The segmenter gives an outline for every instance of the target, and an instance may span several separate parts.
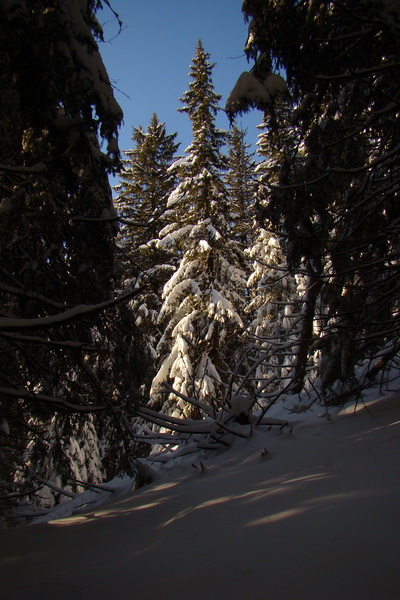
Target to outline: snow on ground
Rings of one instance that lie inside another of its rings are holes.
[[[400,597],[400,393],[375,393],[364,396],[368,412],[361,402],[331,415],[330,419],[320,416],[321,409],[314,404],[308,413],[291,413],[287,401],[274,408],[273,417],[287,418],[291,425],[281,430],[256,430],[249,440],[238,439],[231,450],[207,460],[200,459],[159,472],[152,484],[97,508],[93,511],[48,523],[0,531],[1,555],[1,597],[5,600],[109,600],[117,599],[154,600],[396,600]]]

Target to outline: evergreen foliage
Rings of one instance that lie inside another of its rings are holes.
[[[228,158],[226,178],[226,182],[228,193],[228,200],[232,230],[232,236],[246,248],[251,242],[253,230],[252,213],[254,210],[255,192],[256,188],[255,183],[255,167],[254,154],[248,152],[250,145],[246,143],[245,138],[246,132],[234,125],[229,135]]]
[[[212,80],[212,67],[208,55],[199,41],[190,71],[191,83],[181,100],[192,124],[193,140],[179,166],[180,183],[169,197],[168,207],[175,218],[160,233],[159,247],[174,247],[181,253],[178,269],[164,287],[164,302],[159,318],[164,327],[164,334],[158,346],[160,366],[152,386],[152,406],[162,406],[166,382],[179,394],[167,393],[166,411],[177,410],[176,414],[196,416],[185,397],[193,398],[199,403],[218,408],[223,402],[230,366],[238,346],[243,326],[244,289],[245,281],[242,268],[243,260],[240,248],[229,236],[230,230],[227,188],[224,182],[223,171],[226,167],[226,158],[221,151],[226,135],[215,127],[215,118],[220,98],[214,91]]]
[[[255,375],[261,390],[264,386],[264,379],[274,381],[273,386],[269,385],[269,392],[284,388],[292,376],[291,372],[298,342],[300,316],[298,312],[301,302],[299,283],[288,271],[285,255],[277,237],[260,227],[258,237],[248,251],[248,255],[253,261],[253,271],[248,280],[249,294],[250,296],[247,311],[250,318],[249,334],[253,341],[253,347],[252,354],[255,358]]]
[[[167,199],[177,183],[174,173],[170,168],[179,146],[176,140],[177,134],[167,134],[165,124],[161,123],[154,113],[146,131],[141,127],[133,128],[132,139],[136,145],[133,149],[124,151],[126,158],[123,162],[123,168],[119,176],[121,181],[116,188],[118,195],[115,202],[123,222],[120,232],[120,244],[127,255],[133,255],[139,247],[158,237],[159,232],[163,225],[161,219],[166,209]]]
[[[264,377],[275,380],[272,386],[273,391],[286,387],[291,378],[301,335],[301,295],[304,290],[304,279],[301,275],[296,278],[290,271],[290,254],[283,228],[275,230],[265,229],[263,200],[270,190],[279,185],[287,164],[296,165],[296,170],[302,169],[302,160],[297,132],[290,122],[291,104],[289,98],[280,98],[275,104],[272,116],[266,112],[259,128],[261,132],[258,141],[258,153],[260,160],[255,169],[255,173],[257,180],[255,213],[259,224],[254,224],[254,231],[258,231],[258,235],[247,251],[253,262],[253,272],[249,278],[250,302],[247,309],[252,318],[249,330],[254,335],[254,345],[257,379]],[[261,379],[260,387],[264,385]]]
[[[226,135],[223,131],[216,129],[215,118],[220,109],[219,104],[221,96],[215,93],[212,78],[212,71],[215,65],[209,62],[210,55],[204,51],[201,40],[199,40],[196,48],[196,52],[191,65],[189,74],[192,80],[189,88],[179,100],[185,105],[178,110],[187,114],[191,123],[193,135],[192,143],[186,151],[191,157],[191,173],[196,176],[204,169],[220,171],[226,168],[226,158],[220,151],[226,140]],[[208,207],[203,206],[203,210]]]
[[[132,299],[129,307],[135,323],[135,347],[139,346],[142,353],[140,361],[143,376],[139,386],[141,398],[147,394],[154,374],[155,348],[161,335],[157,322],[162,303],[161,296],[163,286],[176,268],[176,253],[158,247],[157,243],[160,230],[164,228],[169,219],[166,209],[168,197],[177,184],[177,175],[173,165],[179,145],[176,141],[177,134],[167,134],[166,127],[154,113],[147,128],[133,128],[132,139],[135,143],[134,149],[124,151],[126,158],[123,162],[123,168],[120,174],[120,182],[116,187],[118,194],[115,204],[122,222],[117,241],[118,255],[123,278],[123,286],[129,288],[135,286],[144,289]]]
[[[139,442],[179,445],[195,433],[205,449],[227,444],[238,423],[256,422],[250,413],[258,402],[265,413],[281,394],[312,390],[313,398],[329,403],[357,393],[398,355],[400,332],[399,214],[400,8],[388,0],[311,1],[243,0],[243,13],[250,22],[245,51],[253,67],[240,76],[225,105],[228,119],[254,107],[263,111],[257,163],[237,125],[228,134],[215,127],[221,97],[214,90],[210,57],[199,40],[190,69],[190,86],[180,100],[192,126],[192,142],[179,159],[176,139],[154,113],[147,128],[133,127],[133,145],[121,163],[116,137],[122,118],[97,46],[103,35],[95,14],[108,0],[9,0],[0,6],[0,320],[0,502],[7,507],[21,499],[46,507],[75,495],[86,486],[134,469],[134,457],[140,454]],[[107,178],[122,168],[115,211]],[[154,424],[152,432],[143,421]]]
[[[297,155],[282,163],[279,184],[265,190],[262,209],[264,221],[284,235],[289,266],[307,277],[303,302],[300,341],[294,372],[294,390],[302,389],[309,358],[319,357],[320,384],[323,395],[341,394],[367,382],[398,352],[398,263],[399,233],[396,208],[399,180],[397,171],[399,136],[399,10],[395,4],[379,0],[371,2],[285,2],[246,0],[243,4],[244,14],[251,20],[246,48],[249,57],[256,59],[255,71],[260,61],[270,68],[283,68],[296,106],[291,116],[300,137],[300,169]],[[364,375],[355,383],[357,367],[364,360]],[[272,114],[275,107],[271,104],[266,110]],[[250,97],[247,106],[255,105]]]
[[[102,471],[96,458],[91,459],[84,449],[89,424],[87,412],[113,413],[116,400],[114,372],[118,373],[114,342],[110,342],[110,331],[119,327],[118,320],[112,324],[99,314],[114,304],[113,289],[115,284],[114,237],[117,229],[108,176],[119,168],[117,133],[123,114],[115,99],[96,41],[102,39],[102,31],[94,13],[103,3],[92,0],[44,1],[22,1],[0,3],[0,136],[2,140],[0,155],[0,418],[2,425],[1,464],[1,494],[6,502],[37,488],[38,479],[30,486],[32,468],[39,465],[43,482],[54,466],[64,484],[76,487],[73,479]],[[82,448],[85,466],[79,477],[58,449],[65,430]],[[89,419],[96,428],[101,420],[99,416]],[[74,427],[69,429],[71,413],[75,413]],[[105,152],[101,150],[100,142],[105,142]],[[14,485],[17,478],[18,494]]]

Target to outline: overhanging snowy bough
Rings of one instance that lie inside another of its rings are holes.
[[[236,438],[248,439],[256,427],[265,427],[282,429],[289,424],[286,420],[269,418],[265,416],[266,410],[256,413],[251,412],[258,401],[254,395],[243,393],[235,396],[219,410],[211,409],[193,398],[185,396],[174,390],[168,384],[164,384],[167,392],[176,394],[187,402],[194,405],[201,415],[200,419],[179,418],[144,407],[137,407],[137,416],[156,427],[158,431],[148,429],[139,435],[134,435],[135,441],[144,442],[153,446],[156,451],[151,458],[154,462],[163,462],[172,458],[197,453],[201,451],[220,451],[231,447]]]

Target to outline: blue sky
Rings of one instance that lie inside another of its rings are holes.
[[[221,102],[222,107],[241,72],[251,68],[243,53],[248,28],[241,11],[242,0],[154,0],[147,2],[140,0],[111,0],[111,4],[123,22],[123,31],[117,36],[118,26],[111,12],[106,8],[97,15],[104,28],[106,43],[100,45],[100,50],[109,75],[116,89],[115,95],[124,112],[124,124],[120,132],[120,149],[125,150],[134,147],[131,139],[132,127],[141,125],[146,128],[154,111],[166,125],[168,133],[178,132],[181,154],[191,141],[191,128],[187,116],[177,111],[181,104],[178,99],[188,88],[190,80],[188,73],[199,37],[206,51],[211,54],[211,62],[216,63],[213,73],[215,92],[223,96]],[[258,131],[256,127],[262,120],[262,112],[254,111],[240,118],[239,124],[248,130],[247,142],[254,143],[257,139]],[[223,129],[229,129],[229,123],[225,113],[220,113],[216,124]]]

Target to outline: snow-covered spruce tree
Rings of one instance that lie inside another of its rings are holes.
[[[250,145],[245,142],[246,132],[234,125],[228,136],[228,158],[226,178],[226,183],[228,192],[229,216],[232,229],[232,237],[243,245],[244,249],[248,247],[252,238],[253,232],[252,211],[254,214],[255,192],[256,188],[254,175],[255,167],[254,154],[248,152]]]
[[[181,100],[184,106],[181,110],[187,113],[192,125],[193,140],[187,151],[187,157],[179,163],[181,182],[169,197],[168,207],[174,218],[161,232],[159,247],[176,247],[181,257],[178,269],[164,287],[164,302],[159,319],[164,328],[164,334],[158,346],[159,370],[152,384],[151,405],[182,416],[197,416],[197,410],[184,399],[188,397],[216,409],[224,402],[230,371],[234,368],[235,356],[242,336],[245,280],[242,268],[243,258],[239,245],[230,238],[229,209],[227,205],[228,194],[224,181],[223,173],[226,168],[226,159],[221,150],[227,136],[216,128],[215,121],[220,96],[215,93],[212,81],[213,66],[199,41],[190,71],[191,83]],[[179,395],[166,391],[164,383],[169,384]]]
[[[32,432],[27,432],[28,439],[25,462],[22,468],[18,465],[15,479],[16,483],[24,487],[29,484],[31,490],[35,490],[34,494],[29,494],[31,509],[25,504],[22,514],[35,515],[35,506],[45,510],[74,497],[76,493],[85,492],[88,484],[101,482],[105,475],[101,454],[101,445],[94,420],[94,415],[88,414],[83,422],[78,415],[70,414],[67,419],[57,413],[46,423],[46,427],[39,438]],[[31,419],[30,425],[43,429],[43,422],[39,419]]]
[[[71,411],[76,413],[75,441],[85,443],[85,413],[97,410],[101,415],[112,402],[113,383],[104,381],[97,366],[106,353],[112,361],[108,345],[100,335],[104,322],[98,312],[111,302],[114,273],[113,245],[115,216],[107,174],[120,167],[116,133],[122,117],[100,55],[97,41],[103,33],[94,13],[103,3],[93,0],[31,1],[18,0],[0,4],[0,214],[0,349],[0,407],[3,430],[9,432],[2,441],[1,479],[6,482],[0,492],[9,499],[16,470],[35,467],[31,464],[34,448],[53,421],[55,411],[60,430],[62,421],[68,422]],[[68,466],[57,464],[65,484],[72,473]],[[49,461],[57,462],[49,446],[45,451]],[[25,488],[19,474],[22,493]]]
[[[303,324],[296,367],[297,390],[302,388],[308,359],[316,351],[320,352],[319,385],[324,396],[351,393],[377,374],[398,351],[398,280],[399,231],[396,208],[398,201],[399,175],[395,167],[399,158],[399,136],[398,117],[400,105],[398,53],[400,46],[400,8],[383,0],[315,3],[310,1],[301,3],[245,0],[242,11],[251,19],[246,53],[258,63],[263,60],[270,68],[284,68],[292,96],[297,104],[292,119],[299,127],[304,168],[300,174],[295,163],[282,164],[282,179],[264,198],[264,216],[269,225],[284,233],[291,268],[306,274],[308,278],[303,304]],[[232,112],[254,106],[269,110],[268,99],[254,96],[248,89]],[[359,367],[364,362],[362,377]],[[262,77],[256,79],[263,85]]]
[[[141,127],[134,127],[132,131],[132,139],[135,144],[134,148],[123,152],[126,158],[123,162],[123,168],[119,176],[121,181],[115,188],[118,193],[115,204],[123,221],[119,233],[119,244],[127,256],[134,256],[139,268],[143,270],[148,266],[141,253],[136,253],[139,247],[158,237],[159,232],[163,225],[160,217],[165,213],[167,200],[177,183],[174,171],[170,169],[176,155],[179,145],[176,141],[177,133],[171,134],[167,133],[165,124],[160,122],[156,114],[153,114],[147,129]],[[154,263],[154,259],[149,259],[151,267]]]
[[[247,312],[251,321],[249,325],[249,337],[253,345],[252,353],[254,368],[254,375],[258,382],[256,390],[259,397],[268,397],[270,392],[287,386],[293,375],[293,366],[298,345],[299,325],[301,318],[298,312],[301,301],[299,297],[299,283],[288,271],[285,254],[282,249],[278,237],[261,227],[256,240],[246,253],[253,262],[253,271],[248,280],[250,301],[247,307]],[[269,386],[265,387],[266,380]]]
[[[304,290],[304,278],[293,276],[288,265],[286,240],[279,230],[265,229],[263,200],[284,176],[284,165],[290,164],[295,165],[297,171],[302,171],[304,161],[299,148],[299,135],[290,120],[292,110],[290,98],[286,97],[276,98],[272,113],[265,112],[262,123],[259,127],[258,152],[260,159],[255,170],[257,184],[255,213],[258,226],[254,229],[259,232],[247,253],[253,261],[253,271],[248,281],[251,300],[247,308],[251,319],[249,330],[254,336],[254,353],[257,378],[275,378],[274,384],[268,384],[269,391],[287,387],[294,374],[294,368],[301,335],[301,297]],[[260,386],[264,387],[264,382],[260,381]]]
[[[142,372],[146,375],[142,383],[141,394],[148,394],[149,386],[155,374],[154,369],[155,348],[160,338],[160,332],[156,321],[162,304],[161,295],[163,286],[175,269],[174,261],[175,255],[166,249],[160,249],[157,245],[159,232],[165,225],[167,199],[177,183],[176,172],[170,168],[175,159],[179,144],[175,142],[177,134],[168,134],[164,125],[154,113],[146,131],[141,127],[133,128],[132,139],[135,144],[133,149],[124,151],[125,158],[120,176],[120,182],[116,187],[118,194],[115,203],[122,222],[117,240],[118,256],[123,273],[123,285],[128,288],[134,285],[144,290],[130,302],[130,307],[136,326],[136,343],[139,343],[143,354]]]

